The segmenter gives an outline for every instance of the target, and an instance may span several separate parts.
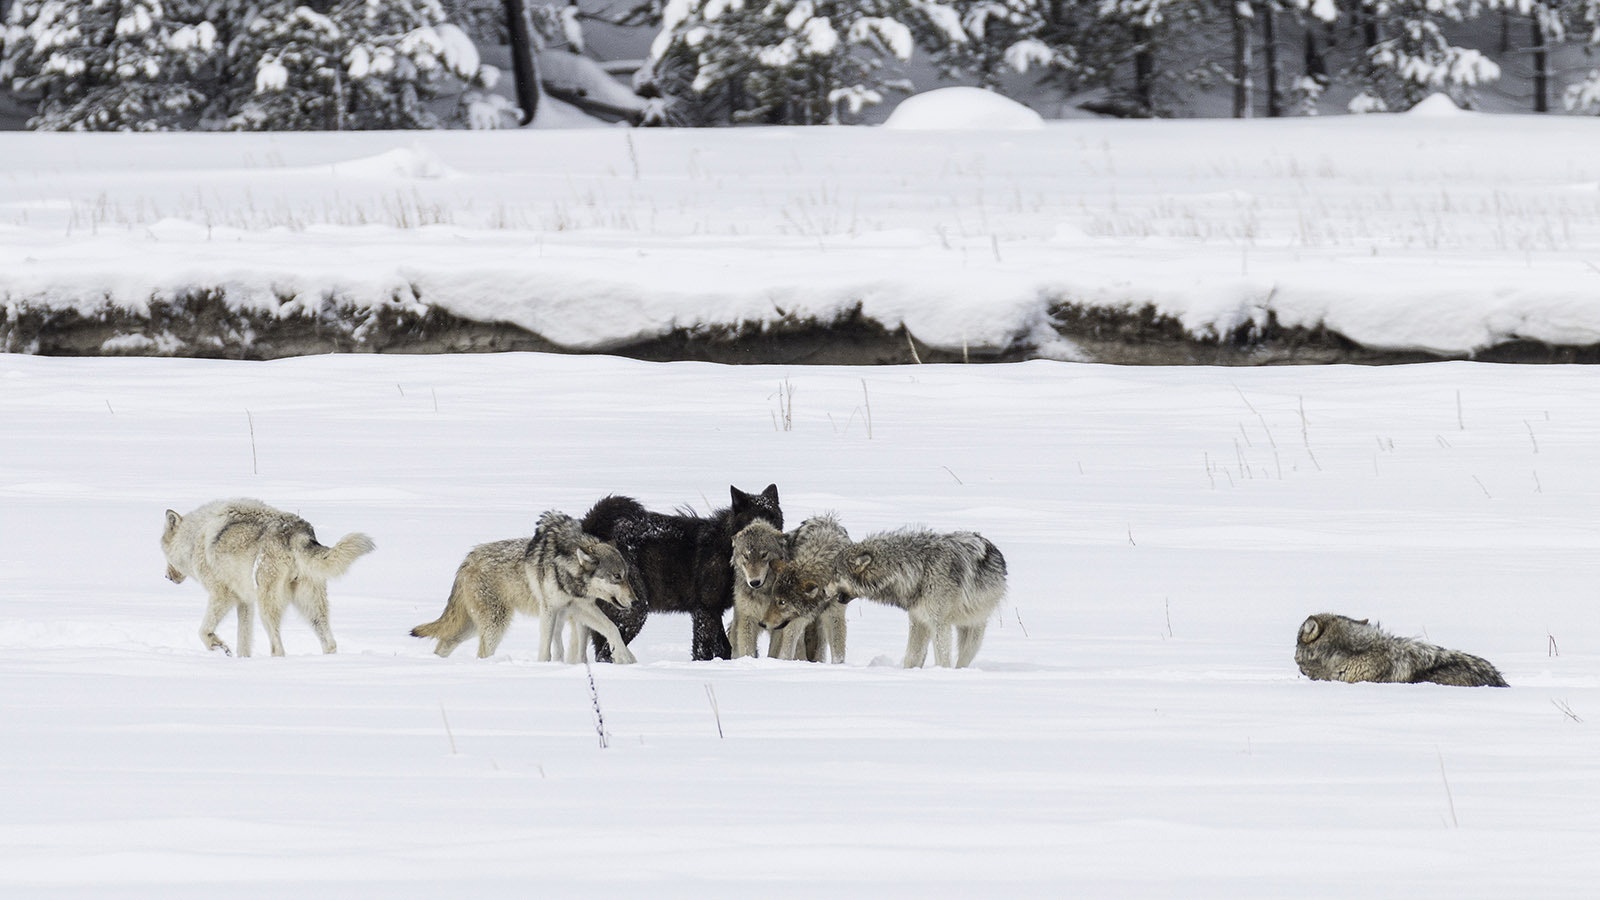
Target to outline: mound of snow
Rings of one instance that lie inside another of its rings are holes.
[[[422,179],[438,179],[452,177],[458,173],[445,164],[431,151],[419,144],[414,144],[408,148],[398,148],[384,153],[333,164],[333,168],[339,176],[382,178],[395,177]]]
[[[1422,117],[1454,117],[1469,113],[1461,108],[1446,94],[1436,92],[1423,99],[1406,111],[1406,115]]]
[[[1035,130],[1043,127],[1044,120],[1038,113],[1024,105],[995,93],[973,87],[959,86],[939,89],[911,96],[897,106],[883,125],[887,128],[909,130]]]

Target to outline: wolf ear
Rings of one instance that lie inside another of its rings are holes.
[[[169,509],[165,511],[166,530],[169,533],[177,529],[182,522],[182,516],[173,510]]]
[[[768,485],[763,491],[761,495],[764,499],[768,500],[776,508],[779,504],[779,500],[778,489],[775,483]]]
[[[1307,618],[1300,629],[1299,640],[1301,644],[1308,644],[1314,641],[1319,637],[1321,630],[1321,624],[1314,618]]]
[[[862,552],[854,555],[850,558],[849,563],[851,569],[858,572],[865,569],[872,561],[872,557],[870,553]]]

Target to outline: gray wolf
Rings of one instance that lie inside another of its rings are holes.
[[[193,576],[208,592],[208,603],[199,632],[204,646],[232,655],[233,651],[214,633],[217,625],[230,609],[235,610],[238,624],[237,652],[240,657],[250,657],[254,610],[259,608],[273,656],[285,655],[279,630],[285,608],[293,605],[305,615],[319,638],[324,653],[335,653],[336,645],[329,622],[327,580],[344,574],[356,559],[374,550],[372,539],[361,533],[348,534],[331,547],[318,543],[311,525],[299,516],[279,510],[253,499],[238,498],[210,502],[183,516],[168,508],[161,543],[167,562],[167,578],[177,584]]]
[[[846,631],[845,605],[854,597],[836,571],[841,553],[851,546],[850,536],[831,513],[807,518],[789,535],[790,559],[779,573],[772,589],[772,607],[765,625],[775,630],[770,655],[781,658],[820,661],[827,655],[835,663],[844,663]]]
[[[626,607],[634,602],[624,561],[615,548],[583,532],[574,518],[553,510],[542,514],[532,537],[497,541],[473,547],[459,567],[443,612],[437,620],[412,628],[412,636],[437,639],[435,654],[446,657],[476,632],[479,637],[478,657],[486,658],[494,654],[516,612],[540,616],[539,661],[562,657],[560,626],[567,620],[619,640],[615,626],[596,605],[601,599]],[[584,648],[576,638],[566,650],[567,661],[578,662]],[[624,645],[616,661],[631,664],[634,658]]]
[[[1444,685],[1506,687],[1506,683],[1496,668],[1483,658],[1418,640],[1389,634],[1365,619],[1358,620],[1342,615],[1325,613],[1309,616],[1300,627],[1295,652],[1295,660],[1300,671],[1310,679],[1349,682],[1413,683],[1430,682]]]
[[[938,666],[951,666],[953,628],[959,652],[954,661],[957,668],[969,665],[979,651],[990,617],[1006,594],[1006,563],[1000,551],[984,537],[974,532],[937,533],[921,529],[904,529],[872,535],[842,551],[836,573],[849,593],[906,610],[911,621],[903,666],[909,668],[923,665],[931,638]]]
[[[692,659],[730,658],[731,646],[723,624],[723,615],[733,604],[732,539],[740,530],[760,518],[781,529],[783,521],[776,484],[755,495],[730,486],[731,505],[704,517],[689,513],[669,514],[650,512],[632,498],[612,495],[599,500],[582,519],[582,530],[616,546],[628,565],[637,602],[629,609],[607,613],[618,627],[623,645],[629,642],[641,631],[647,613],[686,612],[692,616]],[[596,660],[611,659],[613,641],[595,636]]]
[[[733,596],[733,619],[729,636],[732,656],[736,658],[757,656],[757,633],[767,627],[765,620],[769,617],[774,598],[772,588],[779,571],[785,566],[791,551],[788,536],[766,520],[756,520],[739,531],[732,540]],[[777,644],[769,641],[769,655],[776,655]]]

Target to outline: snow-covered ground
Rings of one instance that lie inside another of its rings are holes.
[[[969,128],[995,111],[964,106],[958,93],[944,102],[919,96],[914,128],[727,129],[711,131],[588,129],[491,133],[196,135],[0,134],[0,293],[10,305],[141,308],[152,299],[215,288],[235,303],[298,316],[336,302],[433,304],[470,318],[514,322],[566,347],[602,349],[688,325],[836,316],[859,305],[867,316],[945,348],[1038,344],[1040,355],[1073,359],[1075,350],[1041,327],[1052,303],[1158,308],[1201,335],[1276,316],[1284,326],[1325,326],[1369,347],[1461,354],[1516,338],[1582,345],[1600,342],[1600,166],[1594,118],[1476,115],[1433,101],[1406,115],[1248,121],[1071,121],[1006,132]],[[159,334],[112,341],[110,349],[173,344]],[[922,130],[943,117],[951,130]]]
[[[175,360],[67,360],[0,355],[0,893],[9,896],[549,896],[1218,897],[1585,897],[1600,877],[1600,605],[1596,601],[1600,452],[1600,369],[1456,364],[1390,368],[1124,369],[1057,362],[864,369],[645,364],[597,356],[321,357],[258,363]],[[527,534],[547,507],[578,513],[607,491],[630,492],[655,508],[721,503],[729,483],[756,490],[778,482],[789,522],[832,509],[856,535],[907,523],[982,530],[1007,553],[1012,589],[973,670],[901,670],[905,616],[860,600],[851,606],[848,662],[839,666],[754,660],[690,663],[687,618],[653,619],[635,644],[641,664],[592,668],[610,746],[600,748],[585,668],[533,662],[536,622],[518,621],[495,659],[437,658],[406,630],[437,615],[460,557],[475,542]],[[380,548],[331,587],[339,654],[323,657],[303,621],[285,624],[288,658],[229,659],[200,646],[201,589],[166,582],[157,542],[163,510],[243,493],[304,514],[326,540],[363,529]],[[1316,683],[1297,677],[1291,651],[1303,616],[1325,609],[1376,618],[1391,629],[1487,656],[1506,674],[1509,690]]]

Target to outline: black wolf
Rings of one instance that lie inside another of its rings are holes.
[[[692,659],[731,658],[731,646],[723,625],[723,613],[733,606],[732,537],[753,521],[764,520],[781,530],[784,524],[775,483],[759,494],[750,494],[730,486],[731,506],[704,517],[688,513],[668,514],[649,512],[633,498],[613,495],[600,499],[582,519],[583,530],[616,546],[627,562],[637,601],[629,610],[604,609],[617,625],[624,642],[631,642],[642,628],[647,613],[682,612],[692,615]],[[594,639],[596,660],[611,660],[611,647],[597,634]]]

